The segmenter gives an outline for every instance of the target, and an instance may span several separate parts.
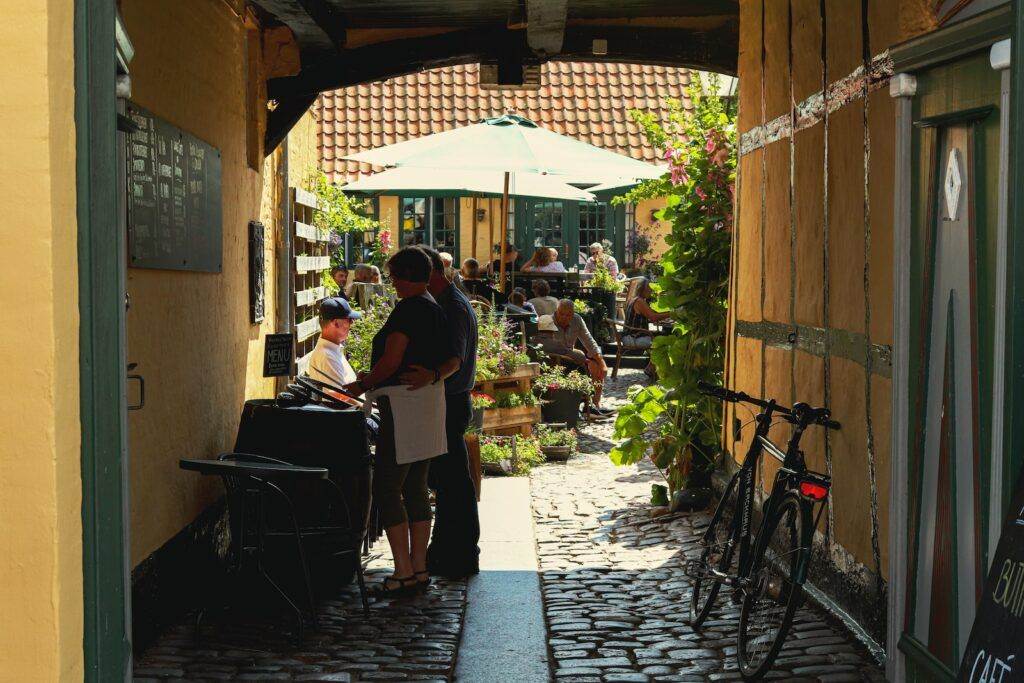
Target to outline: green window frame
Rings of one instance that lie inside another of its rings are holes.
[[[399,239],[401,246],[426,244],[441,252],[449,252],[458,263],[459,229],[459,197],[421,196],[399,197]]]

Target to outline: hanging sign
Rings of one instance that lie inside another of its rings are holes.
[[[1001,534],[984,588],[958,677],[959,681],[983,683],[1015,683],[1024,681],[1024,471],[1018,480],[1007,518]]]

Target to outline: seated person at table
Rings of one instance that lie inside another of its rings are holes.
[[[602,243],[596,242],[591,244],[589,248],[591,256],[587,261],[584,270],[585,273],[594,273],[599,265],[604,265],[612,277],[618,277],[619,269],[616,261],[613,256],[604,254],[604,249]]]
[[[517,247],[510,243],[506,245],[505,264],[505,273],[518,271],[520,268],[520,255]],[[492,277],[498,277],[500,270],[501,256],[500,258],[501,244],[496,244],[494,248],[495,259],[488,264],[486,270],[488,275]]]
[[[321,331],[320,336],[310,358],[307,374],[313,379],[329,383],[337,387],[342,387],[356,381],[356,374],[346,358],[344,350],[344,342],[348,338],[352,321],[362,317],[361,313],[352,309],[347,300],[341,297],[332,297],[324,300],[320,305],[319,320]],[[333,396],[346,403],[362,407],[360,403],[352,400],[337,392],[329,392]]]
[[[653,291],[648,278],[642,278],[636,288],[635,296],[626,304],[625,325],[629,328],[623,336],[623,342],[628,345],[640,348],[649,348],[652,344],[652,338],[648,324],[661,322],[671,317],[671,312],[655,312],[649,303],[653,297]]]
[[[482,274],[480,270],[478,260],[471,258],[467,258],[463,263],[461,272],[463,277],[462,283],[464,288],[468,294],[478,296],[483,298],[490,302],[494,302],[498,304],[504,304],[507,300],[506,296],[490,285],[486,280],[482,279]]]
[[[339,288],[338,296],[342,297],[347,299],[346,286],[348,281],[349,273],[348,269],[343,265],[332,267],[331,272],[332,278]]]
[[[546,280],[538,279],[533,282],[531,287],[534,297],[527,302],[531,304],[538,315],[554,315],[556,309],[558,304],[558,299],[550,295],[550,285]]]
[[[541,247],[536,250],[531,258],[522,267],[522,272],[553,273],[566,273],[565,267],[558,259],[558,252],[554,248],[546,247]]]
[[[375,265],[370,265],[371,280],[369,281],[373,284],[382,284],[382,275],[380,269]]]
[[[362,283],[368,283],[372,282],[373,276],[371,266],[364,264],[357,264],[353,270],[346,286],[346,294],[350,301],[357,284]]]
[[[521,287],[516,287],[510,296],[509,303],[532,314],[536,315],[537,311],[533,304],[527,300],[525,290]]]
[[[587,370],[594,382],[595,391],[592,411],[601,416],[611,415],[613,410],[602,410],[600,406],[603,384],[607,370],[600,348],[588,329],[581,316],[574,311],[573,301],[563,298],[558,303],[553,319],[555,329],[548,335],[541,335],[538,339],[546,352],[563,356],[566,360]],[[582,351],[576,348],[577,342],[583,347]]]
[[[444,264],[444,274],[446,279],[461,291],[465,292],[462,282],[463,279],[461,273],[453,268],[453,256],[447,252],[439,252],[439,256]]]

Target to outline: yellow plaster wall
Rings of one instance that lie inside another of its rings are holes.
[[[642,201],[635,205],[635,220],[639,229],[647,235],[651,240],[650,253],[646,256],[647,260],[657,260],[669,249],[664,239],[671,231],[671,223],[657,220],[652,217],[652,212],[663,208],[665,204],[665,198],[655,198]]]
[[[0,681],[73,681],[83,679],[83,635],[78,330],[73,33],[73,3],[53,1],[7,4],[0,32],[8,67],[0,71],[0,202],[5,208],[5,227],[0,232],[0,253],[8,256],[0,274],[0,353],[8,360],[0,384],[0,526],[4,538],[0,562]]]
[[[246,137],[247,106],[246,95],[246,26],[226,3],[216,0],[183,3],[124,0],[121,11],[137,53],[131,65],[134,102],[218,148],[222,152],[223,270],[218,274],[129,268],[127,286],[133,303],[128,313],[128,355],[147,382],[146,407],[129,414],[131,525],[131,559],[134,566],[182,529],[222,492],[218,482],[178,470],[177,462],[180,457],[210,457],[233,446],[241,405],[248,398],[273,396],[274,383],[262,377],[262,336],[276,329],[276,253],[284,234],[280,221],[281,151],[273,152],[256,171],[249,166]],[[265,224],[266,314],[263,324],[250,325],[248,295],[248,221],[261,219]],[[295,185],[316,161],[316,150],[310,113],[289,138],[289,180]],[[260,140],[265,126],[265,110],[256,107]]]

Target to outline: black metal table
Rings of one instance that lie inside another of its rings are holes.
[[[354,524],[343,494],[329,478],[329,468],[297,465],[265,456],[245,453],[226,453],[213,460],[183,459],[179,464],[180,468],[208,476],[220,476],[225,485],[232,536],[233,563],[229,566],[230,584],[237,590],[242,584],[243,575],[249,572],[265,581],[295,613],[297,625],[297,638],[301,639],[304,622],[298,599],[289,593],[268,569],[268,565],[279,562],[281,545],[270,548],[270,541],[285,541],[293,548],[313,625],[317,626],[317,612],[310,572],[308,543],[333,546],[333,556],[353,559],[365,613],[369,609],[358,555],[366,524]],[[335,510],[344,512],[344,518],[338,514],[309,517],[300,504],[310,490],[302,488],[303,483],[321,487],[320,497],[329,497]],[[198,630],[205,608],[197,616],[196,625]]]

